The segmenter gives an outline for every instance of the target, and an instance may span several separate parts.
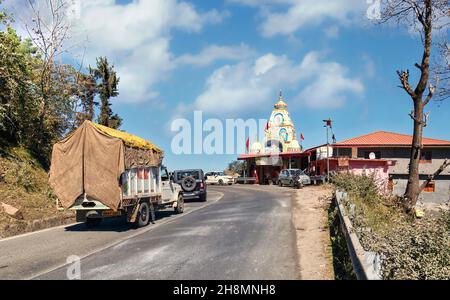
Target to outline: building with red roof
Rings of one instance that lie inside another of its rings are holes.
[[[408,135],[384,131],[378,131],[331,144],[331,154],[328,160],[330,165],[330,171],[340,172],[349,171],[356,173],[376,174],[384,191],[400,195],[404,193],[406,187],[408,175],[408,168],[411,150],[412,136]],[[442,164],[446,158],[450,158],[450,141],[424,137],[419,170],[421,180],[425,180],[430,175],[434,173]],[[450,200],[450,168],[447,168],[444,172],[428,185],[421,195],[421,199],[425,202],[444,203]],[[304,151],[309,154],[308,170],[315,174],[327,174],[327,159],[318,155],[326,145],[321,145]]]

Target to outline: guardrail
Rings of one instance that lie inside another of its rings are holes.
[[[344,234],[355,274],[358,280],[381,280],[381,260],[379,255],[375,252],[365,251],[360,242],[356,234],[346,210],[342,202],[348,197],[347,193],[339,191],[336,191],[335,195],[335,199],[338,209],[339,216],[341,221],[341,228]]]

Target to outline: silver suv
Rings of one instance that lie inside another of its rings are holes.
[[[310,177],[304,173],[305,172],[299,169],[285,169],[280,172],[278,179],[278,182],[277,182],[279,186],[283,186],[288,185],[288,186],[300,188],[311,183]]]

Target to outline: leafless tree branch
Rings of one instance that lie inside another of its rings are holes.
[[[428,176],[428,178],[424,181],[420,187],[420,191],[423,191],[427,185],[443,172],[449,165],[450,167],[450,161],[447,159],[445,159],[445,160],[441,166],[432,174]]]

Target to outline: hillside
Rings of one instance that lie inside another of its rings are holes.
[[[56,210],[56,200],[52,194],[51,189],[48,184],[48,175],[45,169],[41,165],[26,149],[19,147],[10,147],[2,145],[0,148],[0,238],[1,238],[70,222],[74,221],[73,213],[60,211]],[[3,208],[1,202],[5,203],[19,209],[21,214],[21,218],[14,218],[7,214]]]

